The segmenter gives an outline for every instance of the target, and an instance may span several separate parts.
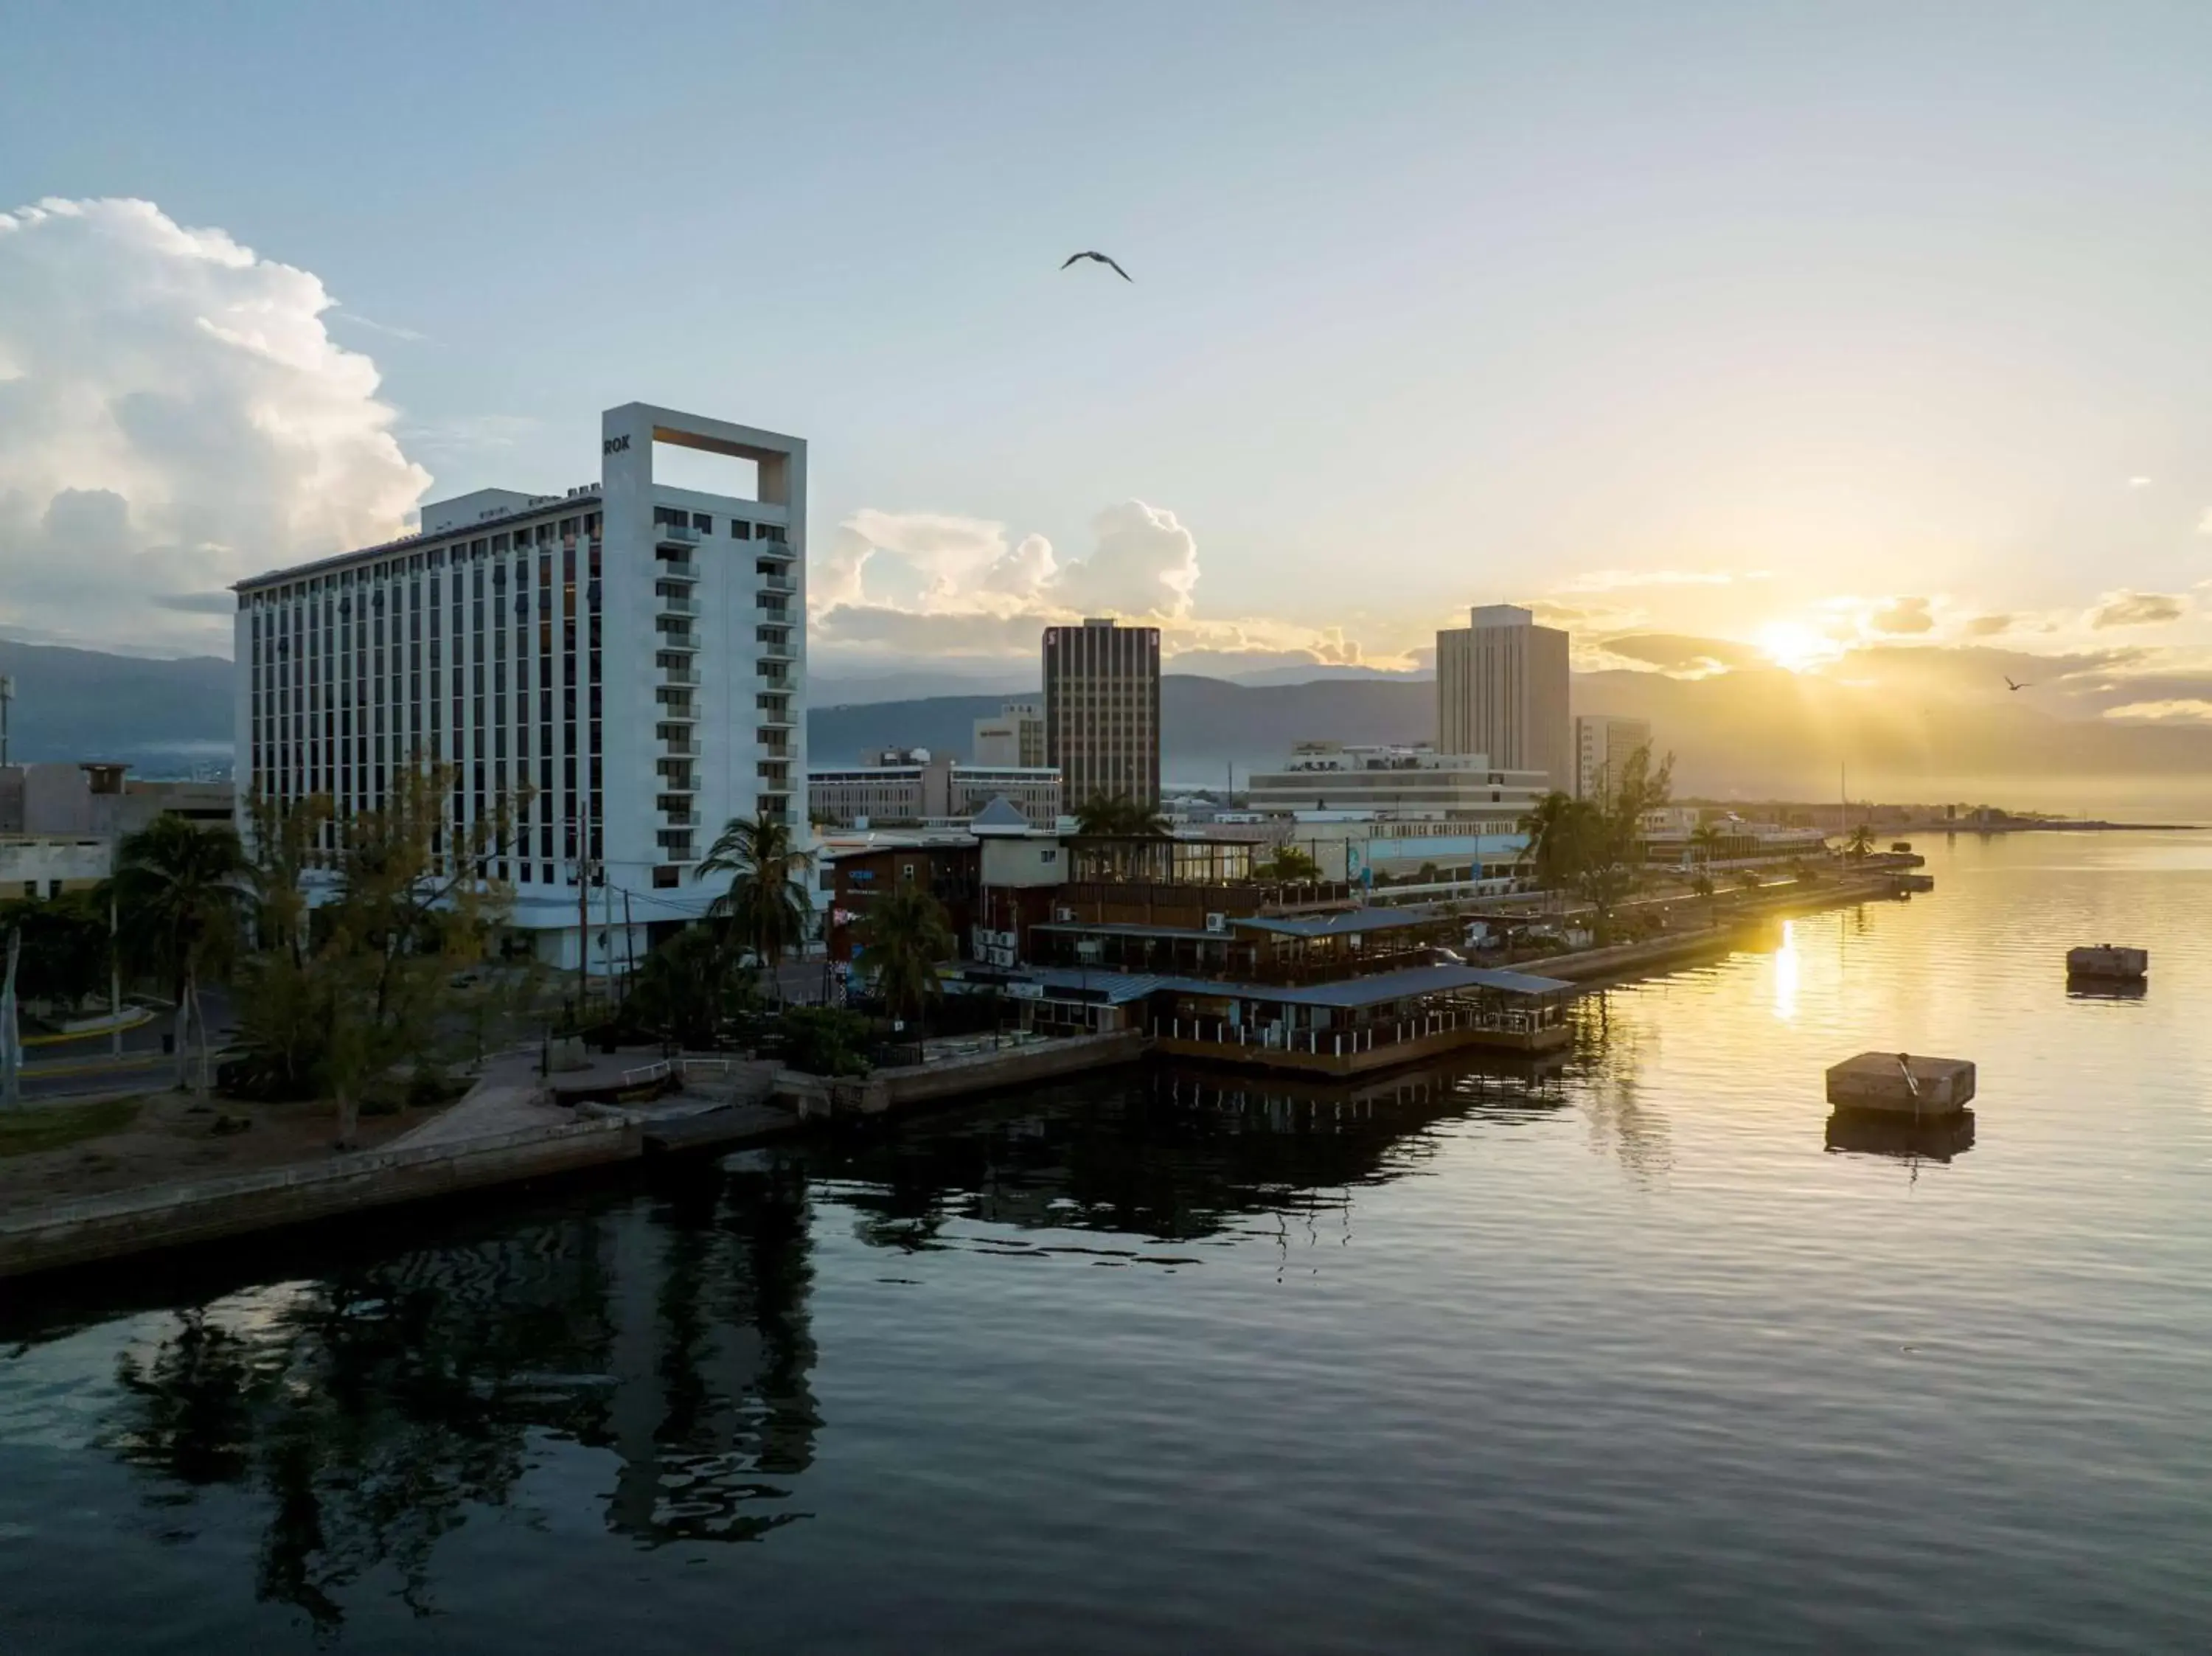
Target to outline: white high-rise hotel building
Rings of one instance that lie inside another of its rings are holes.
[[[556,496],[489,489],[424,507],[417,535],[240,582],[236,621],[236,733],[241,817],[256,789],[285,804],[327,794],[341,817],[377,807],[401,767],[416,760],[458,767],[452,819],[459,828],[491,820],[501,799],[523,799],[519,831],[500,847],[492,872],[514,891],[511,923],[546,961],[574,968],[580,931],[594,971],[642,955],[653,927],[700,914],[725,882],[696,883],[692,870],[726,821],[765,810],[783,815],[804,837],[805,446],[804,440],[633,403],[603,414],[601,481]],[[655,446],[706,451],[757,468],[756,498],[701,493],[655,482]],[[587,923],[579,919],[579,862],[590,868]]]

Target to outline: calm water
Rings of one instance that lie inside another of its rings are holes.
[[[667,1650],[1571,1649],[2200,1651],[2212,1646],[2212,836],[2030,837],[1929,850],[1936,896],[1796,921],[1771,949],[1589,999],[1575,1056],[1542,1076],[1446,1071],[1337,1098],[1114,1077],[842,1145],[440,1222],[392,1221],[395,1241],[271,1242],[162,1281],[134,1271],[64,1302],[0,1301],[0,1652]],[[1978,1142],[1950,1161],[1828,1149],[1820,1070],[1869,1045],[1973,1057],[1982,1065]],[[2069,999],[2058,960],[2070,942],[2148,943],[2153,986],[2136,1002]]]

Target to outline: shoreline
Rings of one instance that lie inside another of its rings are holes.
[[[207,1180],[165,1183],[44,1204],[0,1217],[0,1281],[105,1267],[123,1260],[407,1206],[694,1154],[720,1154],[793,1136],[837,1116],[872,1117],[981,1097],[1014,1086],[1146,1060],[1153,1043],[1134,1032],[1078,1037],[933,1065],[883,1070],[854,1082],[830,1082],[781,1070],[769,1090],[785,1107],[769,1110],[760,1101],[705,1107],[677,1113],[587,1106],[538,1125],[512,1126],[513,1100],[500,1100],[495,1131],[425,1132],[416,1142]],[[1733,953],[1751,933],[1778,919],[1897,896],[1888,868],[1818,886],[1738,900],[1716,924],[1632,943],[1519,962],[1516,967],[1591,987],[1657,974],[1689,961]]]

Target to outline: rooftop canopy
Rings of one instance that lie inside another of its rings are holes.
[[[1159,992],[1239,998],[1269,1003],[1349,1010],[1427,996],[1476,990],[1525,997],[1564,996],[1574,992],[1575,986],[1565,981],[1498,969],[1438,964],[1349,978],[1327,984],[1286,987],[1170,976],[1113,974],[1050,968],[1032,968],[1029,976],[1051,991],[1085,991],[1118,1003],[1134,1001]]]
[[[1231,923],[1241,929],[1254,929],[1297,939],[1354,935],[1436,924],[1436,916],[1418,911],[1371,907],[1321,915],[1238,918]]]

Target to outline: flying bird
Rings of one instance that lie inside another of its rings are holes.
[[[1060,268],[1064,270],[1079,260],[1091,260],[1108,266],[1126,281],[1133,281],[1124,269],[1111,257],[1097,251],[1082,251],[1071,255]]]
[[[2025,683],[2011,680],[2008,675],[2002,676],[2009,691],[2015,692],[2033,687],[2033,683]]]

